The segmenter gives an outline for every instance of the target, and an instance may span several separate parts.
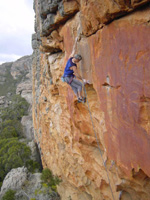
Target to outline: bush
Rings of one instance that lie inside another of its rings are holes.
[[[2,121],[0,124],[0,187],[1,187],[3,180],[6,175],[12,168],[16,168],[20,167],[25,166],[27,167],[29,171],[34,172],[35,170],[40,168],[40,164],[36,162],[31,160],[30,155],[31,157],[31,151],[29,147],[26,144],[19,142],[18,137],[22,135],[23,130],[22,125],[20,121],[21,121],[22,116],[26,115],[28,110],[29,105],[27,101],[19,95],[13,95],[10,99],[12,103],[6,108],[0,108],[0,117]]]
[[[56,191],[56,186],[59,185],[59,184],[61,181],[58,176],[54,176],[50,170],[51,169],[46,168],[44,169],[43,169],[41,177],[42,182],[47,184],[48,186],[52,188],[52,190]]]
[[[5,120],[21,120],[21,119],[23,116],[28,114],[28,109],[29,105],[27,101],[19,95],[13,95],[11,98],[12,103],[7,108],[1,109],[1,114],[0,118],[1,117],[4,123]]]
[[[0,139],[4,139],[9,138],[17,137],[17,133],[15,128],[12,126],[8,126],[4,128],[0,134]]]
[[[35,173],[35,171],[40,169],[40,164],[37,162],[32,160],[28,160],[26,163],[26,166],[30,172]]]
[[[35,172],[36,169],[37,171],[40,167],[39,163],[30,159],[31,151],[29,147],[25,144],[19,141],[18,138],[12,138],[8,139],[4,139],[0,140],[0,183],[2,182],[6,175],[11,169],[20,167],[25,166],[27,167],[30,172]],[[1,184],[0,186],[1,188]]]
[[[1,84],[0,95],[1,96],[6,96],[8,92],[10,92],[14,94],[16,93],[16,89],[17,85],[16,84],[16,80],[14,80],[10,72],[11,68],[12,63],[11,65],[10,63],[10,65],[6,67],[6,73],[2,76],[6,78],[6,80],[2,86]]]
[[[24,135],[22,134],[23,130],[22,125],[20,121],[18,120],[13,120],[15,119],[12,120],[8,119],[6,120],[5,121],[1,123],[0,132],[3,132],[4,129],[9,127],[13,127],[13,128],[15,131],[18,137],[19,136]],[[9,137],[4,137],[7,138]]]
[[[2,182],[7,173],[13,168],[16,168],[21,167],[26,165],[26,163],[30,158],[31,151],[29,147],[26,146],[26,144],[19,142],[20,141],[16,138],[12,138],[10,139],[6,139],[0,140],[0,182]]]
[[[16,192],[10,189],[4,194],[4,197],[3,195],[2,200],[15,200],[15,194]]]

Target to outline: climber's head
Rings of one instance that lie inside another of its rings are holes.
[[[75,56],[73,58],[73,62],[76,63],[77,63],[82,60],[82,56],[79,54],[75,54]]]

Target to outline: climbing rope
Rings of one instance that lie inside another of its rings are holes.
[[[112,0],[114,4],[116,4],[121,10],[121,7],[119,3],[117,2],[115,1],[117,0]]]
[[[110,178],[109,177],[107,168],[105,162],[103,158],[101,149],[99,143],[95,129],[93,121],[92,114],[90,110],[89,102],[88,101],[86,89],[84,83],[83,78],[82,79],[83,83],[84,93],[86,98],[87,106],[88,104],[88,109],[90,116],[91,121],[92,123],[93,131],[95,135],[96,140],[98,147],[98,149],[100,153],[103,164],[105,168],[109,184],[113,200],[115,200],[112,189],[110,182]],[[79,24],[77,29],[78,31],[76,39],[79,38],[81,39],[81,25]],[[81,67],[81,73],[82,77],[83,77],[83,73],[82,66]],[[116,0],[112,0],[114,1]]]
[[[113,200],[115,200],[112,189],[109,176],[108,173],[108,171],[104,160],[102,155],[102,151],[101,151],[99,143],[95,129],[93,120],[92,115],[89,104],[89,101],[88,101],[86,89],[84,84],[83,82],[84,94],[85,92],[86,101],[88,106],[88,110],[90,115],[90,118],[92,123],[93,131],[95,135],[96,140],[98,147],[98,149],[100,153],[103,164],[105,168],[108,180],[111,192]]]

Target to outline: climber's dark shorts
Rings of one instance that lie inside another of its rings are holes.
[[[78,80],[74,78],[72,79],[73,78],[71,77],[65,77],[64,80],[65,78],[65,82],[67,82],[72,88],[76,96],[77,96],[77,93],[82,91],[82,82],[81,82]],[[71,82],[71,78],[72,80]]]

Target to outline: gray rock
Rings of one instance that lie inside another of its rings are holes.
[[[26,194],[22,189],[21,191],[16,193],[15,198],[15,200],[30,200],[30,196],[29,198],[28,194]]]
[[[0,96],[0,105],[4,105],[5,103],[5,96]]]
[[[41,173],[37,173],[33,174],[30,174],[29,178],[28,179],[28,184],[24,186],[24,190],[28,196],[31,198],[29,199],[33,198],[36,198],[36,200],[60,200],[60,199],[59,195],[55,192],[54,192],[48,187],[43,186],[41,183]]]
[[[9,97],[13,95],[11,94],[13,93],[9,92],[7,93],[7,97]]]
[[[41,17],[45,19],[46,18],[48,14],[52,13],[56,13],[57,9],[58,11],[59,2],[61,2],[61,0],[41,0],[40,3],[40,13]]]
[[[43,0],[45,1],[41,1],[40,6],[40,14],[42,18],[46,18],[48,13],[49,13],[49,7],[47,6],[48,4],[48,0]]]
[[[48,14],[46,19],[43,21],[42,26],[42,32],[43,36],[49,34],[50,30],[53,30],[54,28],[54,24],[55,26],[54,21],[55,14]]]
[[[50,35],[51,32],[59,27],[59,25],[66,22],[70,17],[71,16],[72,16],[78,11],[77,7],[75,10],[71,10],[71,12],[69,12],[65,13],[64,8],[64,1],[60,0],[40,0],[40,6],[39,13],[35,13],[38,15],[40,14],[40,16],[41,24],[39,25],[41,26],[42,23],[42,28],[40,26],[40,30],[41,36],[46,36]],[[58,11],[61,16],[61,20],[60,18],[58,23],[58,21],[55,21],[55,17],[58,16]],[[39,26],[37,22],[36,25],[36,33],[39,28]],[[37,17],[36,18],[37,20]]]
[[[15,80],[19,78],[20,76],[24,76],[28,73],[30,72],[31,74],[32,64],[32,56],[25,56],[21,58],[16,61],[12,64],[11,70],[11,74]]]
[[[41,43],[40,34],[36,33],[34,34],[32,34],[32,48],[34,49],[38,49]]]
[[[2,85],[6,82],[6,78],[1,76],[0,77],[0,85]]]
[[[63,3],[62,1],[59,5],[58,10],[59,8],[59,11],[62,16],[65,16],[64,8]]]
[[[12,102],[5,96],[0,96],[0,108],[6,107],[5,108],[9,106]]]
[[[27,180],[28,172],[27,168],[23,167],[20,168],[14,169],[13,169],[7,174],[3,182],[0,193],[0,196],[4,195],[4,194],[8,189],[17,190],[21,189],[22,186],[25,182]]]
[[[18,200],[31,200],[29,199],[34,198],[37,200],[60,200],[60,198],[58,194],[50,189],[49,187],[42,185],[41,180],[41,173],[38,173],[32,174],[28,172],[27,168],[23,167],[22,168],[12,169],[6,176],[3,182],[2,189],[1,187],[0,197],[2,197],[7,190],[10,189],[15,190],[16,192],[15,199]]]
[[[13,63],[2,63],[4,64],[0,65],[0,87],[4,87],[1,85],[4,85],[6,82],[8,78],[7,76],[9,71],[10,71],[12,64]]]
[[[27,144],[30,148],[31,150],[31,159],[40,163],[41,163],[39,152],[37,151],[37,147],[34,141],[32,141]]]
[[[29,104],[32,104],[32,84],[31,79],[29,79],[27,80],[22,82],[18,84],[16,90],[16,94],[20,94],[22,97],[26,99]]]
[[[28,115],[29,116],[23,116],[21,120],[21,124],[23,125],[23,132],[25,137],[29,140],[33,140],[34,139],[33,126],[32,116]]]
[[[11,67],[13,63],[13,62],[8,62],[10,63],[4,63],[1,65],[0,66],[0,76],[3,77],[6,73],[8,69],[9,71]]]

